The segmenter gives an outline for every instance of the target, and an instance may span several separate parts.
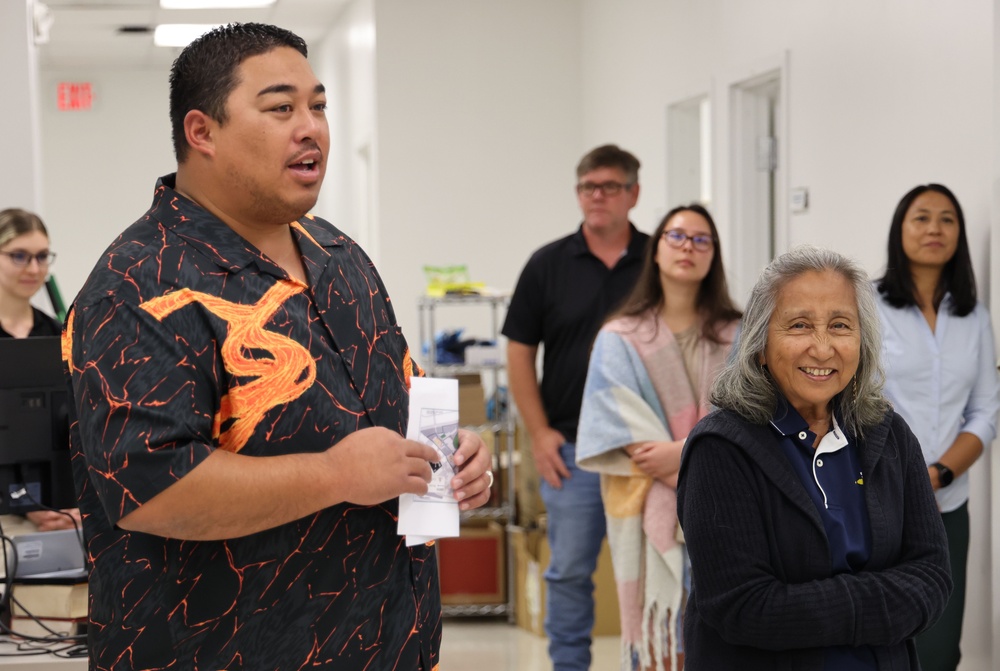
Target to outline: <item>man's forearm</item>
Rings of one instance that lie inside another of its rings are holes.
[[[508,364],[510,389],[522,420],[530,435],[549,426],[542,400],[535,367],[535,356],[538,349],[515,343],[510,343],[508,347]]]
[[[301,518],[344,500],[336,495],[339,489],[326,453],[293,454],[270,457],[251,457],[217,450],[182,478],[118,522],[123,529],[185,540],[216,540],[244,536],[278,526]]]
[[[376,505],[405,493],[424,495],[432,476],[430,462],[438,459],[438,452],[430,446],[409,440],[386,428],[370,427],[351,433],[323,452],[254,457],[217,450],[187,474],[119,521],[122,529],[188,540],[214,540],[244,536],[294,521],[328,507],[347,501],[364,506]],[[489,467],[489,454],[467,473],[464,465],[460,473],[475,480]],[[464,455],[467,461],[474,454],[489,452],[479,439],[478,444],[467,441]],[[474,499],[481,488],[470,493]],[[485,499],[471,504],[482,505]]]

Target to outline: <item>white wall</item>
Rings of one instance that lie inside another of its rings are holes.
[[[790,185],[810,187],[810,212],[790,218],[789,242],[833,245],[859,258],[874,274],[882,269],[885,240],[871,230],[886,230],[896,202],[913,184],[940,180],[957,192],[968,217],[980,276],[985,278],[991,168],[988,137],[992,130],[992,0],[946,3],[935,0],[849,0],[837,3],[804,3],[793,0],[678,0],[667,4],[658,0],[584,1],[584,136],[590,143],[613,138],[635,149],[643,161],[644,196],[635,216],[648,226],[673,203],[664,203],[666,106],[701,93],[714,94],[713,111],[725,107],[723,83],[753,69],[754,62],[772,62],[787,50],[790,62]],[[723,153],[726,128],[715,128],[715,146]],[[725,188],[715,190],[720,209],[725,209]]]
[[[580,222],[574,191],[576,164],[588,148],[581,142],[580,49],[579,3],[575,0],[505,0],[501,2],[482,0],[376,0],[378,107],[379,218],[382,237],[379,268],[392,298],[400,322],[416,350],[416,301],[425,286],[422,265],[468,264],[472,279],[509,291],[530,253],[545,242],[572,231]],[[486,336],[485,327],[469,323],[464,312],[455,316],[452,326],[469,325],[468,335]]]
[[[635,219],[648,228],[671,203],[665,203],[666,106],[704,92],[713,96],[715,157],[725,166],[729,152],[725,114],[729,84],[754,70],[755,64],[779,62],[788,52],[788,186],[810,188],[810,208],[806,214],[787,214],[789,244],[808,242],[836,248],[860,260],[873,274],[883,271],[887,230],[896,202],[911,186],[936,180],[953,188],[965,210],[976,269],[984,296],[990,292],[988,252],[996,170],[994,143],[994,0],[966,0],[957,4],[931,0],[847,0],[831,3],[790,0],[677,0],[667,3],[657,0],[583,0],[583,85],[584,137],[591,143],[611,138],[636,150],[643,162],[643,195]],[[987,461],[974,468],[971,510],[973,524],[962,670],[990,669],[993,631],[989,466]],[[728,175],[717,175],[714,207],[721,228],[727,229]],[[729,266],[736,248],[725,248]]]
[[[991,174],[992,180],[992,213],[1000,213],[1000,118],[994,113],[992,141],[993,161]],[[993,32],[994,36],[993,51],[993,110],[1000,110],[1000,77],[996,77],[1000,70],[1000,28],[1000,0],[994,0]],[[991,263],[990,283],[991,313],[994,334],[1000,333],[1000,263]],[[993,588],[1000,591],[1000,533],[993,533],[992,542],[992,568],[991,577]],[[1000,458],[995,447],[984,456],[984,460],[989,466],[990,482],[1000,483]],[[1000,598],[994,598],[992,610],[992,639],[1000,642]],[[1000,520],[1000,495],[993,495],[991,489],[980,490],[985,497],[989,495],[990,501],[991,520]],[[993,234],[990,239],[991,259],[1000,259],[1000,235]],[[1000,647],[995,645],[995,656],[1000,656]]]
[[[155,179],[176,170],[176,163],[173,157],[168,112],[168,74],[166,70],[123,70],[44,71],[39,74],[42,87],[41,112],[44,193],[43,208],[53,250],[59,253],[58,262],[52,269],[67,305],[72,301],[103,251],[113,239],[147,210],[152,201]],[[57,81],[91,81],[94,89],[93,110],[80,112],[60,112],[56,109],[55,94]]]
[[[375,33],[373,0],[355,0],[344,11],[323,43],[310,46],[310,59],[318,77],[327,88],[331,144],[325,181],[315,212],[335,225],[363,245],[374,260],[378,263],[377,212],[370,211],[362,153],[369,153],[375,158],[374,148],[377,144],[375,85]],[[377,166],[372,161],[371,172],[374,178],[369,185],[372,193],[377,193]]]
[[[0,167],[0,208],[17,207],[40,213],[44,219],[45,214],[41,207],[41,158],[37,101],[37,51],[34,43],[31,4],[28,0],[8,0],[0,4],[0,86],[5,104],[0,105]]]

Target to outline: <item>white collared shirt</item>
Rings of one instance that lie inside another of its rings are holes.
[[[966,317],[956,317],[950,313],[952,302],[950,294],[946,294],[939,308],[934,332],[916,305],[894,309],[879,296],[878,304],[883,330],[883,359],[886,370],[886,394],[918,439],[927,464],[935,463],[950,447],[960,432],[973,433],[988,448],[996,436],[997,414],[1000,409],[1000,380],[997,375],[993,334],[988,313],[980,303]],[[951,512],[967,501],[969,496],[968,473],[957,476],[950,486],[939,489],[935,494],[942,512]]]

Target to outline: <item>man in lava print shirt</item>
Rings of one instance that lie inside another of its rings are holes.
[[[440,606],[435,550],[431,545],[408,548],[396,531],[399,494],[426,492],[435,450],[405,439],[409,377],[417,373],[380,278],[363,250],[330,224],[304,215],[317,201],[329,147],[325,93],[306,60],[306,44],[288,31],[260,24],[231,24],[208,33],[181,52],[171,71],[171,114],[178,171],[157,181],[152,208],[113,242],[97,264],[71,309],[64,337],[64,354],[72,381],[72,451],[90,562],[91,669],[303,669],[432,671],[439,664]],[[462,510],[481,505],[488,499],[490,453],[476,434],[461,432],[454,488]]]

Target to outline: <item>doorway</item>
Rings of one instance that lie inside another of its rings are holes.
[[[671,104],[667,110],[667,209],[696,202],[710,209],[712,204],[712,176],[711,109],[708,94]]]
[[[785,197],[784,177],[786,173],[787,139],[782,81],[785,67],[780,67],[731,84],[729,88],[731,162],[730,166],[732,241],[737,254],[732,255],[736,296],[746,297],[763,268],[779,253],[787,249],[786,212],[781,205]]]

